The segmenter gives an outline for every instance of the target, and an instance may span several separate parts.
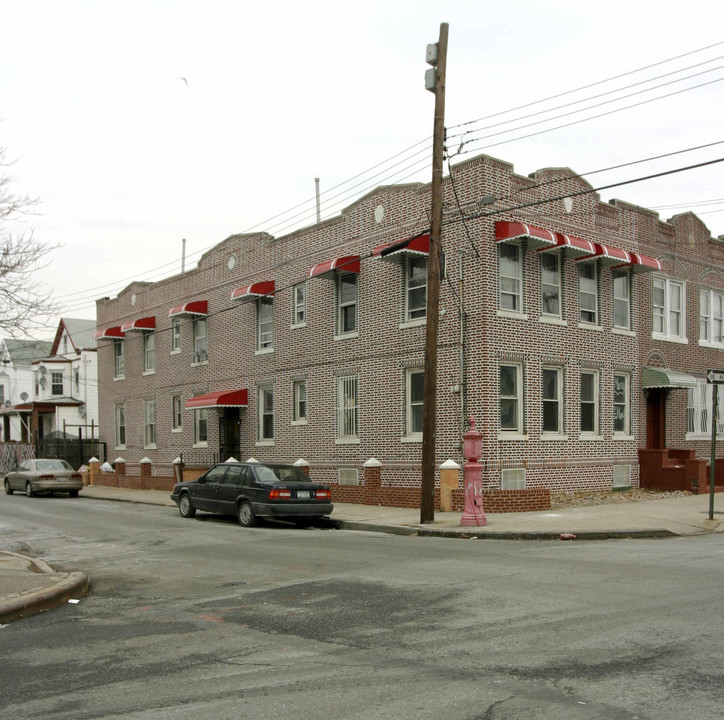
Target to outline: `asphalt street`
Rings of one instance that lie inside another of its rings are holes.
[[[521,718],[604,718],[673,719],[719,717],[724,700],[722,607],[724,546],[720,534],[687,538],[566,543],[443,539],[273,526],[243,529],[231,519],[209,516],[183,521],[172,508],[58,498],[5,498],[0,499],[0,545],[4,550],[33,553],[57,569],[82,570],[91,578],[90,594],[79,602],[0,627],[3,655],[0,718],[26,719],[287,717],[504,719]]]

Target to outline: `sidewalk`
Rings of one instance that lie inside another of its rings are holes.
[[[530,540],[589,540],[596,539],[686,536],[724,532],[724,495],[718,494],[715,500],[714,520],[709,520],[709,495],[702,495],[570,508],[537,512],[489,514],[484,527],[460,527],[461,513],[435,511],[434,522],[425,525],[419,523],[420,510],[337,503],[326,526],[342,530],[377,532],[406,535],[447,537],[463,539],[476,538]],[[84,573],[56,573],[43,561],[20,554],[0,551],[0,623],[8,622],[58,605],[87,594],[88,580]],[[168,507],[170,512],[177,512],[169,492],[86,486],[78,497],[87,500],[124,501]]]

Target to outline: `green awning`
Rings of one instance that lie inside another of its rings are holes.
[[[665,368],[656,368],[644,367],[641,372],[642,388],[694,388],[697,383],[696,379],[691,375],[678,371]]]

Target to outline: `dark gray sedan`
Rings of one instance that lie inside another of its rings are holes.
[[[312,482],[304,472],[295,466],[282,464],[229,462],[216,465],[196,480],[175,485],[171,497],[178,505],[181,516],[185,518],[193,518],[197,510],[236,516],[243,527],[252,527],[258,518],[266,518],[290,520],[299,524],[306,524],[331,513],[333,509],[330,486]]]
[[[24,492],[29,498],[39,494],[66,493],[75,498],[83,487],[83,482],[81,474],[75,471],[69,463],[60,459],[28,459],[23,461],[12,471],[6,474],[4,478],[4,487],[6,494],[11,495],[16,491]]]

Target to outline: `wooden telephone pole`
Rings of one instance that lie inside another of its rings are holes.
[[[444,137],[445,83],[448,37],[448,23],[441,23],[439,41],[436,46],[428,46],[427,62],[433,66],[426,77],[426,87],[435,93],[435,105],[433,149],[431,229],[430,234],[427,285],[426,334],[424,375],[422,464],[420,516],[420,523],[431,523],[434,519],[434,490],[435,486],[437,357],[439,322],[440,264],[442,220],[442,184]],[[434,90],[432,80],[434,74]]]

